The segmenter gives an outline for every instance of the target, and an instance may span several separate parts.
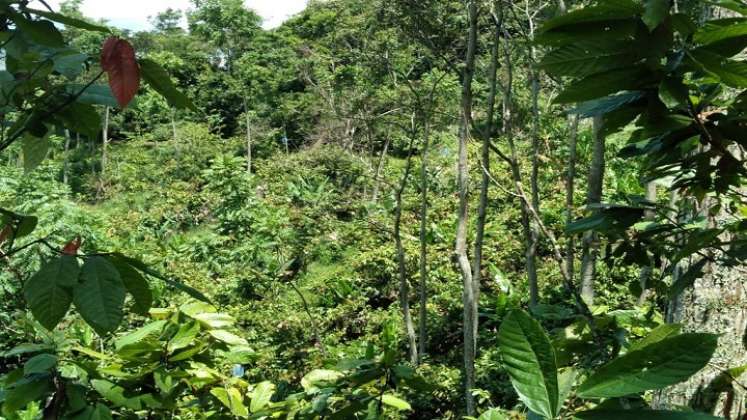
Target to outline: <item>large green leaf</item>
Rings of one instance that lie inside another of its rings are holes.
[[[731,18],[719,20],[710,21],[701,27],[694,35],[694,40],[701,44],[706,45],[732,38],[740,37],[747,35],[747,19],[743,18]]]
[[[671,5],[669,0],[647,0],[644,6],[645,10],[643,14],[642,19],[651,32],[652,31],[663,22],[666,17],[668,16]]]
[[[138,343],[148,338],[148,337],[160,335],[167,322],[163,320],[155,321],[148,324],[133,332],[118,338],[115,342],[115,348],[119,350],[127,346]]]
[[[271,401],[273,395],[275,391],[275,385],[267,380],[256,385],[254,389],[251,394],[250,412],[255,413],[261,410],[268,406]]]
[[[538,322],[525,312],[521,310],[514,310],[508,314],[501,324],[499,332],[499,347],[504,366],[508,373],[513,386],[526,406],[532,411],[549,418],[554,418],[558,407],[559,391],[555,351],[548,337]]]
[[[133,296],[134,302],[134,309],[138,314],[146,315],[152,306],[153,298],[151,290],[147,281],[139,271],[125,260],[115,255],[107,257],[114,266],[115,266],[126,289]]]
[[[69,17],[58,13],[30,8],[24,8],[31,13],[62,24],[67,26],[71,26],[91,31],[96,31],[104,33],[110,33],[109,29],[103,26],[94,24],[78,19]]]
[[[125,297],[125,287],[116,268],[105,257],[96,256],[87,259],[81,270],[81,277],[82,283],[75,288],[73,299],[78,311],[87,323],[97,332],[102,335],[112,332],[119,326],[123,316],[122,309]]]
[[[188,347],[193,342],[200,330],[200,324],[195,321],[182,324],[175,335],[172,337],[167,346],[167,350],[170,354],[177,350]]]
[[[42,45],[57,48],[61,48],[65,46],[65,42],[62,35],[52,22],[45,20],[30,20],[17,13],[11,12],[9,14],[15,23],[19,31],[33,41]]]
[[[690,56],[696,65],[706,72],[718,78],[725,84],[731,87],[738,88],[747,88],[747,62],[733,60],[705,50],[700,49],[691,52]]]
[[[545,32],[566,26],[571,26],[583,23],[611,20],[620,20],[630,18],[643,13],[643,9],[640,3],[632,0],[606,0],[600,2],[593,6],[581,8],[570,12],[550,20],[543,25],[541,31]]]
[[[243,401],[243,399],[239,390],[233,387],[226,388],[211,388],[210,393],[214,396],[236,416],[245,418],[249,416],[249,412]]]
[[[571,84],[560,94],[555,98],[554,102],[558,104],[588,101],[606,96],[620,91],[629,90],[635,90],[644,86],[652,79],[649,71],[643,67],[639,66],[631,66],[633,67],[618,68],[606,72],[594,74]]]
[[[75,414],[74,416],[70,417],[70,420],[112,420],[112,415],[110,409],[101,403],[97,403],[95,407],[93,406],[89,406],[79,413]]]
[[[399,411],[408,410],[412,409],[409,403],[393,395],[389,394],[385,394],[380,398],[384,404],[394,408]]]
[[[42,399],[46,395],[54,390],[50,374],[44,374],[42,375],[35,375],[21,379],[9,386],[5,387],[4,391],[2,407],[3,412],[6,416],[11,417],[16,414],[30,402]]]
[[[581,103],[575,108],[568,112],[572,114],[577,114],[582,118],[587,118],[599,115],[603,115],[614,111],[645,98],[645,92],[637,91],[630,92],[626,92],[615,95]]]
[[[76,285],[78,279],[79,269],[77,261],[73,256],[59,256],[44,264],[39,271],[28,280],[24,286],[24,296],[36,320],[47,329],[53,329],[66,314],[70,306],[72,299],[70,288]]]
[[[481,414],[478,420],[506,420],[506,417],[500,410],[496,409],[491,409]]]
[[[718,337],[716,335],[691,333],[673,336],[628,353],[601,367],[578,388],[578,395],[585,398],[609,398],[620,397],[645,391],[660,389],[684,381],[704,367],[711,358],[717,346]]]
[[[24,365],[24,374],[28,376],[36,373],[40,373],[47,372],[57,365],[58,360],[56,356],[48,353],[44,353],[35,356],[28,360]]]
[[[632,419],[639,420],[716,420],[721,418],[702,413],[692,412],[663,411],[639,409],[640,410],[596,410],[581,412],[574,415],[574,419],[585,420],[628,420]]]
[[[643,338],[631,344],[629,351],[639,350],[647,346],[665,339],[679,334],[682,328],[681,324],[662,324],[650,332]]]
[[[84,104],[91,105],[103,105],[113,108],[117,108],[118,104],[112,93],[111,88],[107,85],[95,85],[87,86],[80,84],[68,84],[65,88],[67,94],[72,95],[79,95],[77,101]]]
[[[153,89],[164,97],[170,105],[176,108],[197,110],[191,100],[174,86],[168,73],[159,64],[152,60],[148,59],[143,59],[139,61],[142,77]]]
[[[23,137],[22,144],[24,169],[27,173],[32,171],[40,165],[46,157],[49,151],[50,145],[47,137],[38,138],[30,134],[28,134]]]
[[[626,67],[640,59],[639,49],[633,42],[589,40],[572,44],[558,48],[545,55],[539,66],[555,76],[565,76],[582,77],[620,67]]]

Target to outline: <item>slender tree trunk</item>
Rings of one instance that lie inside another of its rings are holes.
[[[388,134],[385,142],[384,147],[381,153],[378,165],[375,173],[374,180],[374,185],[372,195],[372,202],[377,202],[378,198],[380,187],[381,174],[383,170],[385,164],[389,146],[390,144],[390,137]]]
[[[518,153],[515,142],[513,138],[513,118],[512,113],[513,91],[513,62],[510,53],[510,35],[508,31],[503,29],[504,41],[504,65],[506,73],[506,81],[504,89],[503,106],[503,132],[509,146],[510,156],[511,175],[515,184],[523,184],[521,171],[518,159]],[[536,305],[539,299],[538,280],[535,259],[530,252],[532,245],[532,237],[531,216],[529,208],[530,203],[521,200],[520,206],[521,212],[521,222],[525,244],[525,265],[530,296],[530,306]]]
[[[455,249],[455,253],[463,281],[463,290],[464,320],[463,325],[464,343],[464,388],[467,416],[474,416],[476,411],[472,390],[475,386],[475,366],[474,309],[475,302],[474,295],[474,287],[472,279],[472,270],[467,252],[468,201],[469,173],[467,147],[472,109],[472,85],[474,74],[477,38],[477,31],[478,21],[476,0],[469,0],[468,7],[469,30],[462,89],[462,115],[459,134],[458,171],[457,180],[459,195],[459,202]]]
[[[427,258],[427,246],[428,196],[429,185],[428,180],[428,154],[430,143],[430,124],[428,115],[423,117],[424,143],[421,158],[421,169],[420,173],[421,193],[420,221],[419,240],[420,244],[419,267],[419,328],[418,332],[419,356],[419,363],[426,354],[427,344],[427,287],[428,281]]]
[[[109,139],[108,134],[109,128],[109,124],[110,108],[106,106],[105,113],[104,124],[102,130],[102,143],[101,170],[100,174],[102,182],[106,172],[107,162],[107,156]]]
[[[531,144],[532,150],[530,183],[532,206],[537,213],[541,215],[539,184],[539,167],[540,163],[539,159],[540,151],[539,124],[539,111],[540,77],[536,61],[536,52],[533,42],[529,47],[529,73],[531,89]],[[538,228],[536,223],[531,223],[531,244],[527,250],[527,258],[532,260],[531,265],[536,267],[536,257],[539,238]],[[527,0],[526,4],[526,14],[529,27],[529,32],[530,42],[534,40],[535,25],[532,13],[529,8],[529,1]]]
[[[69,186],[69,152],[71,140],[71,135],[69,129],[64,129],[65,136],[63,164],[63,183]]]
[[[600,204],[602,199],[604,174],[605,168],[605,137],[603,131],[602,116],[595,116],[593,120],[593,146],[592,159],[588,181],[587,205],[591,205]],[[593,232],[585,232],[583,242],[583,253],[581,271],[581,294],[585,301],[589,306],[593,305],[595,291],[594,288],[594,283],[596,275],[596,263],[598,258],[600,246],[599,241],[599,236]]]
[[[570,224],[573,220],[576,168],[578,131],[579,119],[578,115],[573,115],[570,119],[569,147],[568,168],[566,183],[566,223]],[[569,235],[567,240],[566,249],[566,268],[571,281],[574,279],[575,265],[575,239],[573,235]]]
[[[252,145],[251,122],[251,118],[249,112],[246,98],[244,98],[245,123],[246,127],[246,142],[247,152],[246,156],[247,162],[247,173],[251,174],[252,166]]]
[[[646,301],[648,294],[647,287],[653,272],[653,265],[648,265],[641,268],[639,279],[641,289],[641,293],[638,300],[638,304],[641,305]],[[651,202],[655,202],[657,198],[657,185],[655,181],[651,181],[646,184],[646,190],[645,199]],[[645,213],[645,220],[652,221],[655,219],[655,211],[651,210],[647,210]]]
[[[405,190],[411,170],[412,162],[413,146],[415,134],[414,132],[410,145],[405,171],[400,185],[396,193],[396,202],[394,232],[398,265],[399,283],[399,298],[409,344],[410,362],[417,365],[418,360],[417,339],[415,329],[411,315],[409,301],[410,289],[407,277],[405,250],[402,243],[401,232],[402,204],[402,196]]]
[[[494,120],[497,89],[497,73],[500,54],[500,39],[502,22],[496,20],[491,55],[491,59],[488,80],[489,89],[486,120],[489,127],[484,134],[481,150],[481,157],[482,175],[477,219],[472,271],[473,281],[473,295],[474,299],[473,312],[473,334],[475,342],[475,349],[477,349],[479,318],[479,301],[480,297],[483,251],[490,179],[490,144],[495,134],[495,124]]]

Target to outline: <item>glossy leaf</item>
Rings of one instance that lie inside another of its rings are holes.
[[[95,256],[87,259],[81,270],[81,284],[74,291],[74,302],[78,311],[86,322],[98,333],[102,335],[112,332],[119,326],[123,316],[122,312],[125,296],[125,287],[116,268],[105,257]]]
[[[643,338],[632,343],[629,349],[631,351],[639,350],[647,346],[665,339],[679,334],[682,328],[681,324],[662,324],[650,332]]]
[[[49,371],[56,366],[58,360],[56,356],[51,354],[44,353],[35,356],[28,360],[24,365],[24,374],[28,376],[37,373],[41,373]]]
[[[115,347],[118,351],[124,347],[138,343],[152,336],[157,336],[161,334],[167,322],[162,320],[152,322],[128,334],[118,338],[115,342]]]
[[[693,333],[673,336],[628,353],[601,367],[578,388],[578,395],[585,398],[610,398],[626,396],[649,390],[661,389],[685,380],[703,368],[710,360],[717,346],[718,337],[714,335]]]
[[[39,271],[28,280],[24,286],[24,296],[36,320],[47,329],[53,329],[66,314],[72,301],[70,288],[77,284],[79,271],[77,260],[73,257],[67,256],[61,256],[51,260],[43,265]]]
[[[514,310],[508,314],[501,324],[498,337],[499,341],[499,347],[503,364],[509,375],[511,382],[519,397],[529,409],[548,418],[554,418],[558,407],[559,391],[555,352],[549,339],[539,323],[522,310]]]
[[[244,404],[240,392],[236,388],[231,387],[227,388],[211,388],[210,393],[218,399],[222,404],[228,408],[233,415],[240,417],[248,417],[249,413],[248,409]]]
[[[615,41],[611,42],[601,41],[585,41],[571,44],[554,50],[545,55],[540,64],[541,68],[555,75],[563,75],[577,77],[582,77],[620,67],[625,67],[640,59],[636,45],[630,42]]]
[[[223,330],[211,330],[207,332],[212,336],[218,340],[230,345],[248,345],[248,343],[245,339],[227,331]]]
[[[554,102],[560,104],[565,103],[582,102],[607,96],[625,90],[635,90],[644,86],[650,77],[649,73],[645,68],[639,67],[626,67],[624,68],[619,68],[589,76],[568,86],[555,98]]]
[[[200,330],[200,323],[195,322],[181,324],[176,334],[172,337],[167,346],[167,350],[170,354],[177,350],[188,347],[193,342]]]
[[[732,38],[740,37],[747,35],[747,19],[743,18],[728,18],[730,19],[725,19],[708,22],[697,31],[694,36],[694,40],[699,43],[706,45]]]
[[[390,394],[385,394],[380,398],[384,404],[394,408],[400,411],[411,410],[412,408],[409,403],[401,399]]]
[[[644,6],[644,11],[642,19],[651,32],[652,31],[661,24],[668,15],[671,5],[669,0],[647,0]]]
[[[20,32],[33,41],[42,45],[57,48],[65,47],[65,43],[62,35],[52,22],[45,20],[30,20],[17,13],[9,13]]]
[[[78,19],[63,15],[58,13],[30,8],[26,8],[26,10],[33,14],[62,24],[68,26],[72,26],[77,28],[105,33],[109,33],[111,31],[106,27],[94,24]]]
[[[138,270],[122,259],[115,256],[108,256],[109,261],[115,266],[126,289],[133,296],[134,302],[134,311],[145,316],[152,306],[153,298],[150,286],[147,281]]]
[[[504,420],[508,419],[506,417],[500,410],[496,409],[491,409],[481,414],[478,418],[478,420]]]

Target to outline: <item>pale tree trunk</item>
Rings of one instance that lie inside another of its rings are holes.
[[[71,140],[71,135],[69,129],[64,129],[65,136],[63,164],[63,183],[69,186],[69,152]]]
[[[107,156],[109,139],[108,135],[109,127],[110,107],[105,107],[105,113],[104,122],[102,130],[102,143],[101,166],[101,170],[99,176],[99,181],[98,192],[103,194],[105,187],[105,180],[107,164]]]
[[[413,364],[417,364],[418,360],[417,341],[416,333],[411,314],[409,301],[410,289],[409,282],[407,278],[406,259],[405,251],[402,243],[401,230],[402,208],[402,196],[406,188],[407,183],[411,171],[412,163],[413,146],[415,134],[413,131],[412,135],[414,139],[410,141],[410,146],[404,175],[395,196],[396,200],[394,233],[398,265],[399,285],[399,298],[408,340],[409,347],[410,361]]]
[[[540,76],[537,68],[536,59],[536,51],[533,43],[534,37],[534,16],[529,8],[530,1],[526,1],[525,6],[525,11],[529,28],[529,37],[532,42],[529,48],[529,75],[531,87],[531,130],[530,130],[532,153],[531,164],[532,165],[530,180],[532,206],[537,213],[541,215],[539,187],[539,156],[540,152],[539,148],[540,144],[539,131],[539,112]],[[527,258],[532,260],[531,265],[536,267],[536,258],[539,236],[538,228],[536,223],[531,223],[531,243],[527,250]]]
[[[246,128],[246,142],[247,152],[246,156],[247,162],[247,173],[251,174],[252,166],[252,145],[251,122],[251,118],[249,112],[247,102],[245,97],[244,99],[245,122]]]
[[[513,91],[513,63],[510,53],[510,35],[508,31],[503,29],[504,41],[504,65],[506,72],[506,81],[504,86],[503,105],[503,132],[509,146],[510,156],[511,175],[515,184],[523,184],[521,170],[518,159],[518,153],[515,142],[513,138],[513,118],[512,113]],[[531,256],[532,242],[532,237],[531,216],[529,208],[530,203],[521,200],[521,222],[525,244],[525,266],[527,274],[527,279],[530,296],[530,306],[537,305],[539,298],[538,281],[535,257]]]
[[[579,118],[577,114],[570,117],[568,169],[566,183],[566,224],[573,222],[576,169],[577,153],[577,147]],[[571,281],[573,281],[575,272],[575,239],[573,235],[568,235],[566,247],[566,269]]]
[[[389,146],[390,144],[390,138],[388,133],[387,138],[385,142],[383,150],[382,150],[375,174],[374,179],[374,185],[372,195],[372,202],[377,202],[378,198],[380,187],[381,174],[383,170],[385,164]]]
[[[639,277],[639,281],[641,289],[641,293],[638,300],[638,304],[641,305],[647,300],[648,294],[647,288],[653,272],[653,265],[649,265],[642,267]],[[646,185],[645,199],[650,202],[656,202],[657,196],[657,184],[653,181],[649,181]],[[650,221],[654,221],[656,215],[654,210],[645,210],[645,220]]]
[[[428,205],[428,192],[429,188],[427,168],[428,168],[428,154],[430,142],[430,126],[429,117],[425,116],[423,121],[424,129],[424,143],[421,158],[421,169],[420,173],[421,193],[420,220],[419,241],[420,245],[419,266],[419,327],[418,331],[419,357],[419,363],[426,354],[427,344],[427,287],[428,281],[427,258],[427,227]]]
[[[466,414],[470,416],[475,416],[475,404],[472,390],[475,386],[475,362],[474,311],[474,287],[472,279],[472,270],[467,252],[468,203],[469,173],[467,147],[472,109],[472,86],[474,74],[477,38],[477,31],[478,21],[476,0],[470,0],[468,4],[468,12],[469,30],[462,87],[462,111],[458,146],[457,179],[459,198],[455,252],[463,282],[463,291],[464,387]]]
[[[488,127],[484,135],[481,151],[481,171],[482,175],[477,219],[472,271],[473,281],[473,295],[475,303],[473,307],[473,334],[475,342],[475,349],[477,349],[479,318],[479,304],[482,269],[482,262],[485,228],[490,180],[490,143],[495,134],[495,124],[494,120],[497,89],[497,74],[500,51],[501,22],[496,19],[488,78],[489,88],[486,119]]]
[[[602,199],[604,174],[605,168],[605,137],[603,131],[603,123],[602,116],[595,116],[593,120],[593,149],[588,181],[587,205],[600,204]],[[581,277],[581,293],[583,298],[588,305],[593,305],[595,291],[594,288],[594,283],[596,275],[596,264],[599,254],[600,246],[598,233],[592,232],[585,232],[583,239]]]

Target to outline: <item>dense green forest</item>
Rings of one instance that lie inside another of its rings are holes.
[[[469,419],[694,420],[747,418],[747,268],[747,167],[747,3],[740,0],[311,0],[307,8],[275,29],[262,29],[262,19],[241,0],[193,0],[189,10],[167,9],[151,18],[152,30],[133,32],[82,15],[82,0],[66,0],[57,11],[42,1],[0,0],[0,419]]]

